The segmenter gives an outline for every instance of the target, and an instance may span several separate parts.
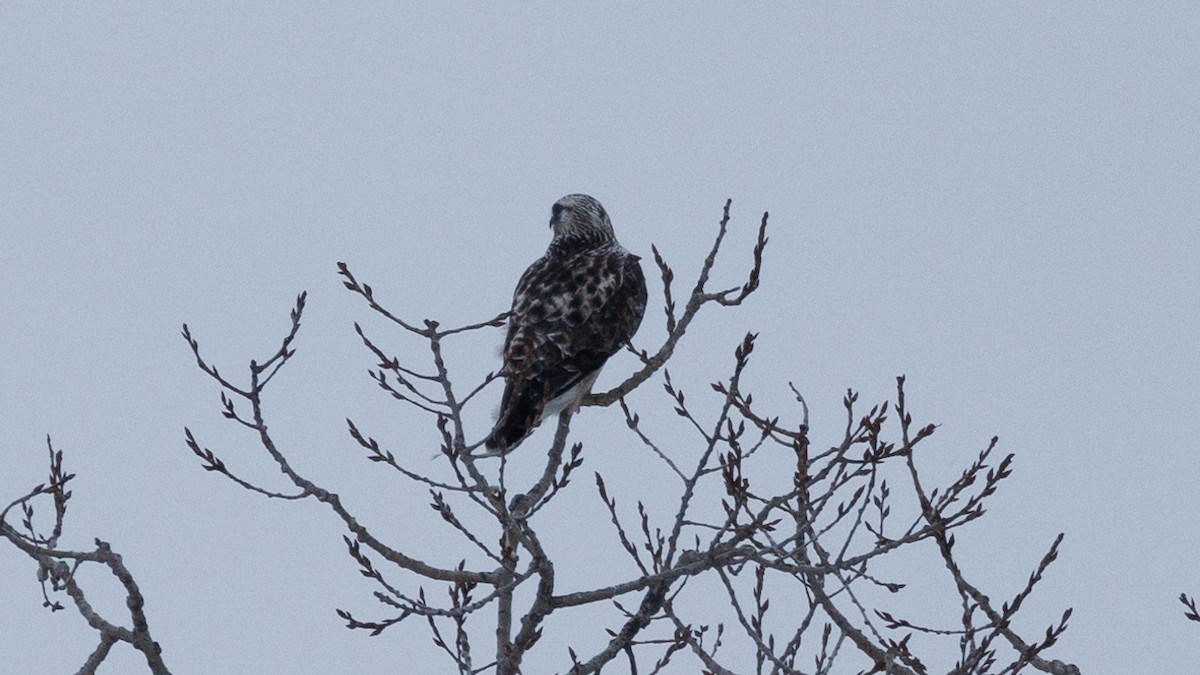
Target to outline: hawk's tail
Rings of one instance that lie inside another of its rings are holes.
[[[504,452],[513,448],[530,433],[537,424],[544,408],[546,388],[543,382],[536,378],[522,382],[515,390],[506,391],[497,423],[485,440],[486,449]]]

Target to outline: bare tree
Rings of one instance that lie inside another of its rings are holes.
[[[712,247],[680,312],[673,293],[674,271],[655,248],[654,257],[662,279],[666,337],[653,352],[630,347],[642,366],[615,388],[586,397],[583,406],[620,406],[630,431],[647,449],[647,461],[663,461],[678,480],[678,505],[668,522],[655,524],[640,503],[636,526],[629,527],[600,473],[593,477],[618,543],[629,557],[633,571],[623,582],[590,588],[562,589],[556,581],[556,564],[541,539],[539,514],[558,496],[580,488],[571,482],[584,460],[582,444],[571,441],[572,412],[560,415],[539,480],[517,487],[506,476],[510,459],[474,456],[464,417],[495,373],[465,390],[450,378],[442,347],[449,339],[503,324],[505,315],[461,327],[443,328],[437,321],[411,322],[393,313],[343,264],[338,265],[346,286],[401,333],[424,344],[429,360],[421,366],[410,348],[395,357],[356,323],[357,333],[378,364],[370,375],[384,392],[425,415],[439,432],[440,452],[454,479],[442,481],[415,469],[349,419],[349,434],[375,460],[431,494],[431,505],[462,543],[461,564],[444,568],[424,561],[418,542],[384,542],[345,507],[340,497],[297,472],[267,429],[262,406],[265,387],[293,355],[306,297],[299,295],[283,344],[267,360],[250,362],[247,384],[235,384],[207,362],[187,325],[183,331],[200,367],[219,385],[224,416],[251,430],[295,488],[287,493],[269,490],[237,475],[187,429],[186,442],[208,469],[269,497],[323,501],[345,522],[347,550],[364,574],[379,584],[374,596],[385,608],[378,617],[365,620],[339,609],[348,626],[378,634],[408,619],[423,621],[458,673],[518,673],[549,621],[566,620],[574,608],[610,602],[623,616],[601,649],[582,655],[571,649],[562,671],[594,674],[620,657],[632,672],[662,672],[669,663],[688,654],[707,672],[828,673],[842,661],[880,673],[928,673],[909,641],[915,633],[949,640],[936,654],[958,653],[952,673],[1015,673],[1029,666],[1046,673],[1078,673],[1077,667],[1043,657],[1067,627],[1070,609],[1035,640],[1019,636],[1012,620],[1058,553],[1059,534],[1020,592],[998,605],[971,583],[954,556],[955,531],[983,516],[985,501],[1010,474],[1011,455],[996,460],[994,438],[952,484],[935,487],[923,482],[916,459],[917,447],[934,433],[935,425],[916,425],[905,403],[903,377],[897,379],[896,400],[860,413],[855,393],[845,395],[846,424],[839,440],[824,449],[811,448],[806,401],[793,387],[801,421],[789,427],[779,414],[762,410],[742,383],[756,339],[749,333],[734,351],[730,376],[711,385],[720,403],[716,417],[697,416],[665,368],[695,317],[705,308],[738,306],[758,288],[766,243],[767,214],[763,213],[749,273],[741,284],[713,292],[709,283],[731,220],[727,201]],[[869,603],[873,590],[899,591],[903,584],[881,581],[870,572],[872,564],[897,550],[931,541],[962,603],[952,628],[925,627]],[[659,376],[674,411],[694,430],[694,440],[682,451],[668,451],[624,400],[635,389]],[[734,620],[729,628],[683,610],[690,580],[713,579],[724,589]],[[751,475],[757,467],[778,475],[778,461],[765,459],[769,447],[790,457],[791,479],[785,490],[759,491]],[[886,477],[895,466],[901,473],[914,515],[900,523],[889,517],[899,496]],[[783,611],[770,607],[773,587],[797,588],[806,602]],[[728,660],[720,647],[736,639],[750,644],[753,664]],[[438,603],[412,585],[431,581],[446,585],[448,602]],[[486,514],[490,527],[467,526],[463,508]],[[898,438],[884,433],[892,410],[898,422]],[[527,440],[520,461],[537,456]]]
[[[611,486],[595,472],[594,487],[606,513],[603,523],[577,523],[578,528],[607,527],[629,562],[627,579],[581,588],[561,588],[555,572],[576,561],[553,557],[544,544],[548,507],[564,494],[586,490],[573,480],[585,460],[584,447],[571,437],[572,412],[559,416],[538,478],[515,486],[510,463],[539,461],[532,438],[512,456],[474,455],[465,420],[496,373],[466,387],[452,381],[442,347],[448,342],[504,323],[506,314],[462,327],[444,328],[436,321],[410,322],[393,313],[343,264],[338,265],[346,287],[394,327],[393,335],[422,345],[426,362],[408,347],[394,355],[356,323],[356,331],[376,364],[370,376],[384,392],[426,418],[438,434],[444,479],[381,444],[359,424],[347,419],[348,433],[369,458],[430,495],[432,508],[458,543],[455,566],[428,562],[435,553],[419,541],[385,542],[333,492],[300,473],[268,430],[263,404],[266,387],[293,356],[307,296],[298,296],[286,337],[267,359],[250,361],[245,381],[229,378],[202,356],[199,343],[185,324],[182,331],[201,369],[218,385],[223,416],[248,430],[291,484],[281,491],[240,476],[185,428],[186,443],[207,469],[265,497],[325,503],[346,527],[345,546],[361,573],[375,582],[379,612],[368,620],[338,609],[347,626],[377,635],[405,622],[422,622],[456,673],[519,674],[550,624],[568,622],[583,606],[615,607],[615,624],[594,626],[589,652],[569,649],[558,671],[583,674],[624,667],[631,673],[663,673],[672,664],[689,672],[778,674],[850,672],[921,674],[944,670],[952,674],[1079,673],[1078,667],[1045,656],[1066,629],[1071,610],[1036,636],[1018,634],[1013,621],[1058,554],[1059,534],[1020,591],[999,604],[979,589],[955,556],[956,531],[984,516],[986,501],[1011,474],[1012,455],[997,458],[994,437],[950,483],[936,486],[921,472],[918,454],[937,427],[914,422],[900,376],[895,398],[864,411],[851,390],[844,396],[845,426],[823,445],[811,444],[807,401],[793,385],[794,409],[770,411],[743,384],[757,337],[748,333],[733,351],[728,377],[711,384],[714,413],[701,414],[666,369],[699,312],[739,305],[758,289],[766,244],[767,214],[763,214],[745,281],[714,292],[709,284],[731,221],[728,201],[710,250],[680,311],[673,294],[674,272],[656,248],[653,255],[662,280],[666,336],[654,351],[629,347],[641,365],[615,388],[586,397],[583,407],[619,407],[631,442],[673,477],[677,499],[666,518],[657,517],[639,500],[632,511],[621,501],[644,486]],[[50,592],[65,591],[100,635],[100,645],[80,672],[91,672],[118,640],[144,652],[151,672],[167,673],[147,627],[140,593],[118,556],[99,540],[94,553],[57,550],[71,477],[52,448],[50,480],[9,505],[0,519],[0,533],[36,560],[51,609]],[[901,551],[924,556],[942,568],[959,604],[935,627],[891,606],[905,585],[878,570]],[[74,582],[74,568],[85,562],[106,563],[126,588],[134,629],[121,629],[96,615]],[[675,414],[692,436],[665,433],[660,408],[636,412],[625,397],[652,380],[660,382]],[[42,494],[53,498],[57,520],[50,536],[36,534],[31,501]],[[3,519],[19,504],[25,515],[22,533]],[[714,590],[725,606],[718,617],[694,596],[710,600]],[[446,601],[437,602],[424,589],[431,582],[444,588]]]

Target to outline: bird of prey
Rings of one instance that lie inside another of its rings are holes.
[[[525,438],[546,416],[575,410],[591,387],[607,359],[627,344],[641,323],[648,295],[638,256],[631,254],[617,241],[608,214],[597,200],[584,194],[570,194],[553,204],[550,225],[554,235],[546,253],[526,270],[516,287],[509,317],[501,373],[506,382],[498,418],[484,445],[491,451],[505,453]]]

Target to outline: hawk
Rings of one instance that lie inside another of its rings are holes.
[[[526,437],[546,416],[576,409],[591,387],[607,359],[629,341],[641,323],[648,295],[638,256],[631,254],[616,240],[609,216],[597,200],[584,194],[570,194],[553,204],[550,225],[554,235],[545,255],[527,269],[516,285],[503,353],[503,366],[500,372],[506,382],[497,421],[484,443],[488,450],[506,452]]]

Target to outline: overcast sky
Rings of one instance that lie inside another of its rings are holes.
[[[420,465],[436,450],[428,426],[375,393],[351,321],[360,320],[394,348],[424,359],[424,347],[390,331],[340,286],[334,264],[345,261],[404,317],[464,324],[503,312],[519,273],[545,249],[549,206],[566,192],[588,192],[603,201],[626,248],[648,257],[654,242],[685,279],[694,276],[728,197],[736,216],[720,285],[741,283],[759,215],[769,209],[772,223],[762,290],[746,306],[699,320],[672,369],[700,402],[747,329],[761,333],[747,381],[756,399],[789,414],[789,380],[811,401],[817,446],[840,438],[840,395],[851,386],[870,402],[892,395],[895,375],[908,374],[910,407],[920,420],[942,423],[924,459],[932,476],[954,477],[996,433],[1017,464],[986,517],[959,535],[966,569],[994,599],[1013,595],[1059,531],[1067,533],[1060,558],[1022,614],[1034,636],[1072,605],[1071,627],[1053,654],[1092,673],[1190,672],[1200,654],[1200,626],[1183,619],[1178,593],[1200,594],[1200,455],[1196,451],[1200,315],[1200,3],[821,4],[750,13],[710,2],[598,9],[554,2],[506,11],[481,3],[431,3],[422,11],[390,3],[2,3],[0,16],[0,501],[6,503],[44,479],[47,432],[77,475],[64,545],[83,549],[100,536],[121,552],[148,598],[147,615],[169,665],[179,673],[394,673],[401,658],[445,673],[422,625],[403,626],[374,639],[344,629],[334,607],[372,617],[371,589],[345,554],[338,522],[316,503],[271,503],[203,471],[182,442],[185,424],[241,473],[282,488],[260,449],[220,417],[216,389],[197,371],[178,330],[186,320],[213,361],[231,376],[276,348],[296,292],[311,293],[298,354],[268,393],[268,421],[298,466],[357,505],[386,538],[424,548],[442,542],[425,492],[380,472],[346,436],[343,419],[353,415]],[[30,559],[0,545],[0,640],[6,672],[74,673],[96,642],[77,612],[45,612]],[[626,434],[617,410],[589,410],[577,421],[589,471],[600,471],[631,500],[658,489],[661,467]],[[466,340],[449,354],[467,378],[495,368],[499,331]],[[590,478],[571,485],[581,522],[600,514]],[[953,628],[958,609],[925,605],[917,594],[900,603]],[[613,544],[587,530],[562,529],[564,548]],[[120,600],[110,580],[94,572],[88,587],[100,606]],[[645,347],[662,335],[661,311],[652,305],[640,338]],[[119,647],[107,672],[140,672],[140,661]],[[562,648],[530,667],[545,672],[567,668]],[[655,384],[634,403],[667,410]],[[611,384],[633,365],[618,359],[600,381]]]

